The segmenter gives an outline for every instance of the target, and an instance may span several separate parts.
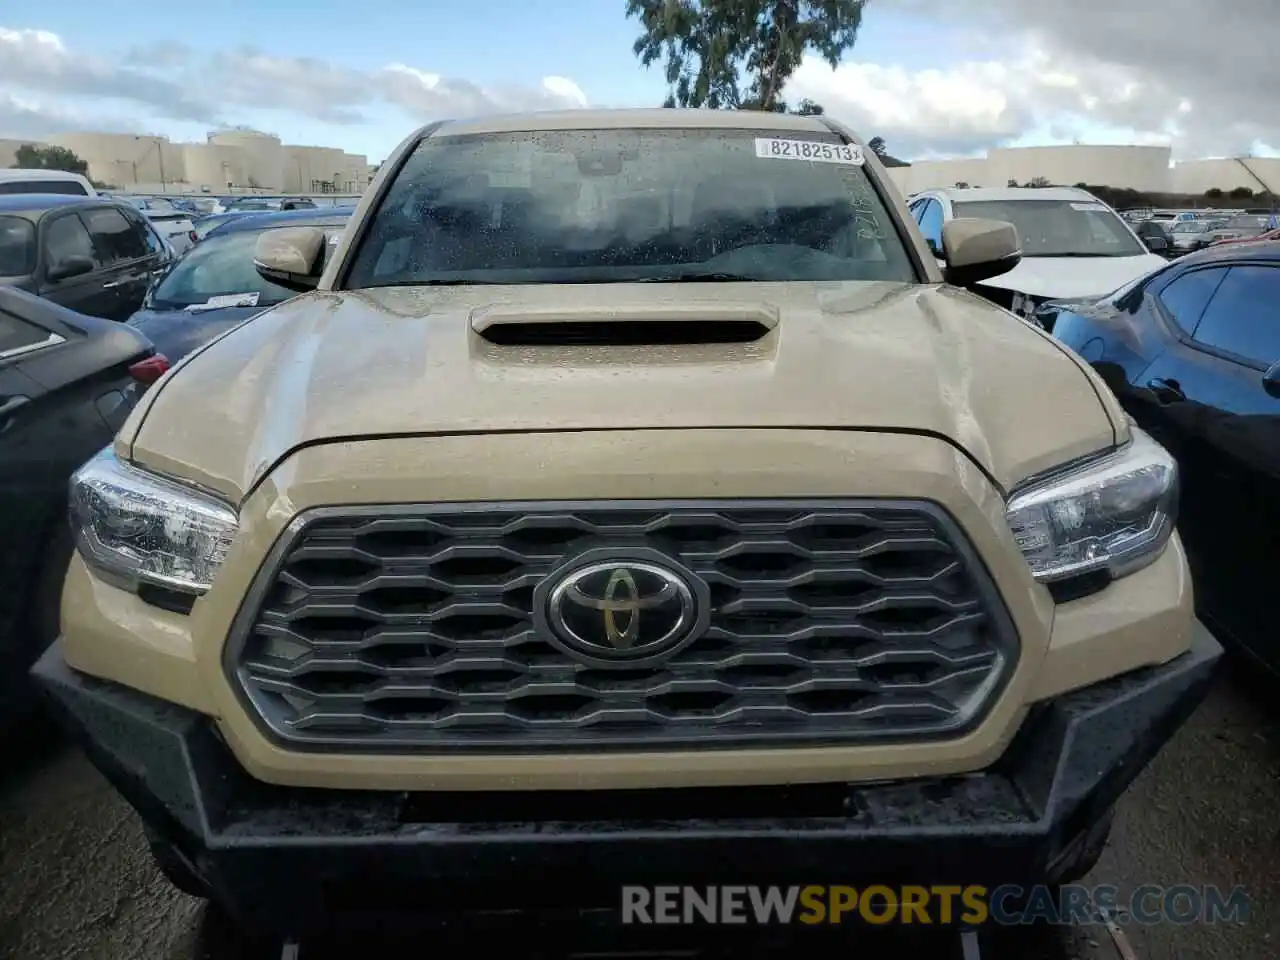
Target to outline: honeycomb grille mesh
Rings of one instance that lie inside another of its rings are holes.
[[[1017,657],[1016,639],[992,584],[950,519],[927,503],[886,502],[671,502],[480,504],[315,511],[296,522],[263,568],[228,648],[228,671],[254,714],[276,737],[296,747],[435,752],[606,749],[786,744],[831,745],[867,740],[937,738],[954,735],[973,723],[991,702]],[[592,667],[555,645],[535,626],[534,589],[584,550],[656,549],[704,581],[711,603],[709,626],[699,637],[657,665]]]

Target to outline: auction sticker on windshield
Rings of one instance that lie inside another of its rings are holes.
[[[247,292],[245,293],[231,294],[211,296],[205,303],[189,305],[186,309],[193,311],[233,307],[257,306],[260,296],[259,292]]]
[[[826,162],[853,165],[863,165],[864,159],[861,147],[855,144],[834,144],[809,141],[772,138],[755,138],[756,157],[763,158]]]

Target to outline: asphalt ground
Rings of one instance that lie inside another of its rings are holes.
[[[1245,887],[1251,903],[1244,923],[1122,925],[1121,943],[1100,923],[1071,927],[1038,926],[994,931],[979,944],[984,960],[1193,960],[1272,960],[1280,950],[1280,697],[1237,668],[1222,677],[1204,704],[1125,797],[1105,856],[1084,883],[1116,885],[1123,895],[1144,884]],[[152,865],[137,818],[78,752],[47,729],[25,730],[0,750],[0,959],[31,960],[254,960],[245,943],[199,901],[175,891]],[[683,957],[735,956],[804,958],[901,956],[907,949],[920,958],[964,957],[958,937],[910,937],[864,930],[838,944],[760,939],[728,948],[715,932],[671,934],[663,955]],[[578,953],[578,944],[553,941],[532,928],[516,938],[505,932],[487,946],[474,938],[453,946],[430,930],[410,944],[302,944],[297,959],[443,956],[494,949],[506,956],[561,957]],[[278,946],[264,950],[261,956],[282,956]],[[640,944],[618,943],[616,951],[633,950]]]

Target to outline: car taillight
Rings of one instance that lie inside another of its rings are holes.
[[[170,362],[167,357],[162,354],[154,354],[154,355],[131,365],[128,369],[128,373],[136,382],[146,385],[154,384],[171,366]]]
[[[198,235],[194,229],[188,232],[188,236],[191,242],[194,243],[198,241]]]

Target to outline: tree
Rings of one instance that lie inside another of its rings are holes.
[[[794,112],[800,115],[821,115],[825,112],[823,106],[807,98],[801,100]]]
[[[1217,200],[1222,198],[1224,194],[1221,188],[1211,188],[1205,192],[1205,198]]]
[[[1051,184],[1047,177],[1038,176],[1029,181],[1028,186],[1034,188],[1046,188],[1052,185]]]
[[[877,156],[882,157],[886,156],[887,152],[887,146],[883,137],[877,136],[868,141],[867,145]]]
[[[752,109],[779,112],[787,109],[780,93],[806,52],[815,51],[834,68],[856,41],[866,0],[627,0],[627,16],[638,19],[643,30],[632,49],[646,67],[662,60],[669,91],[665,106]]]
[[[22,144],[15,152],[15,168],[56,170],[86,175],[88,171],[88,164],[69,149],[58,146],[43,147],[32,144]]]
[[[1246,187],[1240,186],[1231,190],[1228,195],[1233,199],[1251,199],[1254,195],[1252,190]]]

